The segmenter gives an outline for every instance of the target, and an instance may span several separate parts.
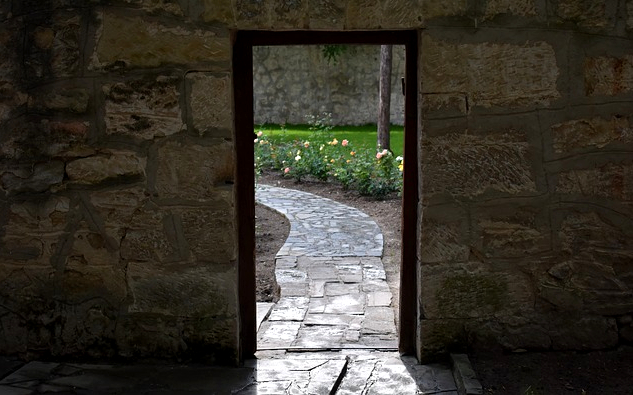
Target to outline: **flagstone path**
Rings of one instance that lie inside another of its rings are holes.
[[[290,223],[289,237],[278,253],[276,259],[276,277],[281,290],[281,298],[263,322],[258,333],[258,349],[311,350],[362,349],[385,350],[397,350],[397,337],[393,310],[391,305],[393,296],[389,289],[381,259],[383,248],[383,238],[379,228],[369,216],[354,208],[305,192],[263,185],[259,185],[256,191],[256,201],[273,209],[286,216]]]

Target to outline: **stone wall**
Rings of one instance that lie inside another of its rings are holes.
[[[633,283],[633,65],[633,29],[630,5],[614,1],[488,1],[475,7],[470,2],[443,14],[449,19],[433,19],[422,35],[422,104],[424,124],[421,152],[421,234],[419,247],[421,320],[419,331],[422,357],[466,344],[483,347],[500,346],[506,349],[601,349],[632,341]]]
[[[330,61],[323,55],[323,46],[279,46],[257,47],[253,48],[255,123],[300,124],[307,124],[307,116],[331,112],[333,123],[337,125],[355,125],[376,124],[378,116],[380,55],[380,46],[347,45],[343,47],[342,53]],[[394,46],[392,66],[391,124],[404,125],[404,96],[402,92],[401,80],[404,76],[404,46]]]
[[[421,128],[419,231],[419,355],[423,360],[456,347],[499,345],[508,349],[598,349],[633,341],[633,2],[568,0],[447,0],[329,1],[215,0],[137,0],[97,1],[0,1],[0,353],[26,356],[206,358],[215,362],[235,362],[239,352],[236,221],[234,132],[232,86],[231,29],[312,29],[316,30],[421,29]]]

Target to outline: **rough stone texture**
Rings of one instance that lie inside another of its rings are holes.
[[[104,151],[98,155],[72,161],[66,165],[66,173],[70,181],[75,183],[88,185],[97,184],[118,178],[136,179],[145,177],[145,171],[146,159],[133,152],[123,151]]]
[[[309,25],[310,29],[323,30],[339,30],[345,26],[346,18],[346,0],[308,0],[308,9]]]
[[[631,30],[632,28],[633,30],[633,1],[629,0],[626,3],[627,16],[628,16],[626,21],[627,29]]]
[[[380,54],[379,45],[365,46],[347,45],[342,53],[333,61],[329,61],[324,57],[321,46],[298,47],[294,46],[274,46],[254,48],[254,100],[256,125],[268,122],[283,123],[306,124],[306,117],[327,112],[332,114],[332,121],[336,124],[362,125],[377,122],[378,94]],[[404,121],[404,98],[402,94],[400,78],[404,76],[404,46],[394,46],[392,68],[391,123],[402,125]],[[225,110],[231,110],[221,99],[214,99],[224,106]],[[348,111],[352,107],[356,111]]]
[[[188,99],[189,103],[191,116],[193,120],[193,128],[200,135],[209,135],[213,137],[223,137],[228,138],[232,136],[230,132],[233,124],[233,116],[232,89],[230,80],[227,75],[216,75],[204,73],[188,73],[187,80],[191,87],[191,92]]]
[[[518,274],[496,273],[476,268],[475,264],[461,266],[457,265],[447,265],[422,268],[421,275],[423,279],[421,301],[425,316],[429,319],[450,319],[489,318],[493,316],[510,316],[533,304],[534,297],[528,276]]]
[[[66,77],[77,75],[82,65],[81,52],[81,31],[82,17],[78,15],[56,13],[30,26],[27,32],[24,64],[26,77],[31,80],[35,80]]]
[[[554,152],[558,154],[573,152],[582,149],[601,149],[611,144],[629,144],[633,143],[633,128],[628,118],[620,115],[616,115],[608,118],[599,117],[578,119],[557,124],[551,126]]]
[[[509,14],[521,16],[533,16],[537,15],[535,4],[535,0],[522,0],[518,1],[514,0],[489,0],[486,5],[484,16],[485,19],[489,19],[499,14]]]
[[[183,13],[186,9],[186,5],[184,8],[178,0],[124,0],[124,2],[128,4],[137,6],[148,12],[153,13],[158,13],[165,12],[177,16],[183,16]]]
[[[159,76],[155,78],[149,77],[143,80],[137,80],[125,83],[119,83],[103,86],[103,92],[106,100],[105,111],[106,133],[131,136],[146,139],[171,135],[178,132],[182,129],[181,113],[179,103],[178,78],[169,76]]]
[[[426,264],[454,262],[463,262],[467,260],[469,256],[469,248],[466,244],[467,235],[468,233],[466,213],[457,207],[450,206],[446,208],[442,207],[428,207],[423,214],[423,221],[422,226],[425,230],[420,239],[420,261]],[[450,215],[441,215],[446,212]]]
[[[422,142],[422,172],[425,176],[424,193],[427,197],[444,192],[453,196],[477,196],[492,191],[510,194],[532,193],[536,191],[535,175],[529,160],[529,145],[515,131],[501,135],[477,136],[466,134],[452,134],[444,136],[428,138]]]
[[[556,192],[564,194],[575,194],[592,197],[611,199],[615,201],[633,202],[633,164],[620,164],[608,163],[608,164],[592,169],[572,170],[558,174],[558,183],[556,186]]]
[[[426,55],[422,67],[423,92],[452,94],[467,95],[470,106],[494,107],[499,106],[515,107],[536,106],[547,106],[561,96],[557,88],[557,81],[560,74],[553,47],[545,42],[530,42],[520,45],[486,43],[476,44],[460,44],[439,40],[426,33],[422,39],[421,51]]]
[[[289,28],[301,26],[306,26],[306,9],[308,2],[307,0],[284,0],[282,1],[276,1],[272,3],[271,23],[278,28]]]
[[[234,176],[234,157],[232,144],[225,141],[218,141],[209,146],[178,143],[171,142],[164,145],[158,151],[159,166],[157,170],[156,181],[156,191],[159,197],[165,199],[182,199],[203,201],[220,197],[225,200],[230,194]]]
[[[391,0],[383,2],[384,4],[381,27],[391,29],[406,26],[410,28],[419,28],[423,26],[425,19],[428,15],[423,7],[428,7],[438,3],[424,0]],[[444,5],[449,2],[443,2]]]
[[[555,14],[565,21],[569,21],[583,27],[594,28],[599,28],[612,27],[614,22],[614,15],[610,11],[615,11],[613,5],[609,2],[604,0],[600,1],[584,0],[558,0]]]
[[[86,88],[78,87],[71,88],[65,87],[60,88],[45,94],[40,93],[36,96],[28,96],[28,105],[29,109],[39,112],[52,112],[50,113],[64,112],[74,114],[85,114],[88,108],[90,97],[90,93]]]
[[[467,10],[467,0],[452,0],[440,2],[429,0],[422,0],[422,14],[425,19],[430,19],[438,17],[444,17],[460,15],[464,15]]]
[[[139,18],[121,17],[115,14],[105,13],[101,15],[102,24],[98,34],[96,51],[91,61],[91,67],[97,69],[111,67],[118,68],[122,66],[133,67],[156,67],[161,65],[178,64],[198,64],[213,61],[228,61],[230,57],[230,45],[228,36],[220,36],[217,32],[210,30],[206,31],[189,29],[185,27],[172,27],[159,24]]]
[[[633,55],[621,57],[612,56],[588,57],[584,63],[585,85],[585,91],[588,96],[606,95],[610,96],[617,95],[629,92],[633,90]]]
[[[89,122],[75,121],[50,121],[46,119],[36,122],[25,118],[21,118],[6,125],[6,134],[2,137],[3,143],[0,147],[0,159],[15,161],[19,163],[28,163],[32,161],[44,162],[53,158],[68,158],[89,156],[94,153],[94,149],[85,145],[89,133],[91,128]]]

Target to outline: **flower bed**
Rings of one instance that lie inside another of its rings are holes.
[[[322,181],[332,180],[339,183],[345,188],[356,189],[363,195],[378,197],[383,197],[393,192],[401,191],[402,181],[403,157],[396,157],[388,150],[379,148],[375,150],[363,148],[355,148],[353,142],[347,139],[339,140],[331,136],[331,127],[321,119],[317,120],[313,116],[311,126],[313,131],[308,139],[285,142],[268,135],[262,130],[257,131],[257,137],[255,141],[255,166],[256,176],[267,169],[280,171],[287,177],[300,181],[307,177],[312,177]]]

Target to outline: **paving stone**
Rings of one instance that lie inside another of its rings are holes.
[[[308,314],[303,322],[306,325],[319,325],[342,326],[349,326],[357,320],[363,318],[356,315],[342,314]]]
[[[276,348],[290,347],[295,340],[302,323],[298,322],[276,321],[278,322],[267,322],[262,325],[261,335],[258,332],[258,344],[261,349],[274,347]]]
[[[327,303],[325,307],[324,313],[345,314],[363,314],[365,305],[365,294],[348,294],[344,295],[326,297]]]
[[[386,307],[391,305],[392,297],[391,292],[368,292],[367,295],[367,307],[379,307],[383,306]]]
[[[305,349],[313,348],[318,349],[339,348],[345,331],[344,327],[340,326],[326,326],[321,325],[317,326],[304,326],[300,328],[296,341],[291,345],[294,347]]]
[[[302,321],[307,312],[309,301],[310,299],[306,297],[287,297],[281,299],[273,308],[268,318],[269,321]]]
[[[325,286],[325,295],[330,296],[335,296],[351,294],[360,294],[360,288],[359,284],[331,283],[327,283]]]

